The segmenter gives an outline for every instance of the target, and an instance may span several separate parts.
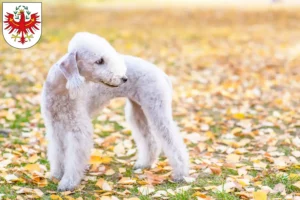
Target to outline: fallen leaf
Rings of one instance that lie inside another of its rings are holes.
[[[34,155],[29,158],[28,157],[28,162],[31,163],[35,163],[40,157],[36,154]]]
[[[122,179],[118,181],[118,184],[132,184],[136,183],[136,180],[134,180],[128,177],[123,177]]]
[[[115,171],[113,169],[109,169],[105,172],[106,173],[104,174],[109,176],[115,174]]]
[[[230,154],[226,156],[226,161],[230,163],[235,163],[239,162],[239,161],[241,157],[240,155],[234,154]]]
[[[110,157],[95,156],[91,156],[89,163],[90,164],[103,164],[101,163],[105,164],[109,164],[111,162],[112,158]]]
[[[102,178],[100,178],[100,180],[99,178],[96,184],[96,186],[97,186],[106,191],[111,191],[112,189],[110,185],[109,185],[107,181],[106,181]]]
[[[300,151],[292,151],[292,153],[291,151],[292,155],[294,155],[296,158],[300,158]]]
[[[267,200],[267,193],[264,191],[255,191],[257,192],[253,192],[253,196],[254,200]]]
[[[178,188],[177,187],[175,191],[177,192],[175,193],[182,193],[190,189],[191,187],[189,184],[188,186],[183,186]]]
[[[138,191],[143,195],[148,195],[154,192],[155,190],[153,186],[148,185],[144,186],[138,187]]]
[[[184,180],[188,183],[196,182],[195,181],[196,179],[192,177],[184,177]]]
[[[13,174],[9,174],[5,176],[4,178],[7,182],[11,183],[10,182],[18,181],[20,179],[18,177]]]
[[[300,189],[300,181],[298,181],[292,185],[294,185],[294,186]]]
[[[42,170],[39,164],[28,164],[23,168],[26,170],[31,172],[36,171],[38,172]]]
[[[165,197],[169,194],[167,194],[167,191],[163,190],[158,190],[160,191],[156,191],[154,195],[151,196],[154,198],[158,198]]]
[[[220,175],[222,172],[221,168],[217,166],[210,166],[209,168],[212,172],[214,174]]]

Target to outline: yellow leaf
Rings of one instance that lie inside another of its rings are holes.
[[[300,181],[298,181],[292,185],[296,186],[294,187],[300,188]]]
[[[239,162],[239,161],[241,157],[240,155],[234,154],[230,154],[226,156],[226,161],[230,163],[235,163]]]
[[[131,179],[128,177],[123,177],[122,179],[118,181],[118,184],[132,184],[136,183],[136,180]]]
[[[206,190],[211,190],[217,188],[217,186],[211,185],[213,186],[207,186],[203,188]]]
[[[237,182],[243,186],[244,187],[250,184],[250,180],[246,179],[237,179]]]
[[[300,178],[300,174],[295,174],[293,173],[289,175],[289,178],[294,179]]]
[[[39,158],[40,157],[36,154],[34,155],[29,158],[28,157],[28,162],[31,163],[35,163]]]
[[[47,179],[43,178],[41,178],[37,181],[33,181],[39,186],[37,187],[44,187],[48,185],[48,183]]]
[[[255,184],[253,185],[257,186],[261,186],[262,185],[262,181],[257,181],[253,183]]]
[[[231,133],[235,135],[236,134],[242,132],[242,129],[239,127],[237,127],[233,129],[232,128]]]
[[[119,173],[122,173],[126,172],[126,168],[119,168]]]
[[[254,200],[267,200],[267,193],[264,191],[255,191],[257,192],[253,192],[253,196]]]
[[[197,146],[200,152],[202,152],[207,149],[207,144],[202,142],[197,145]]]
[[[73,193],[71,192],[73,191],[65,191],[60,193],[63,194],[61,195],[67,196]]]
[[[6,119],[13,121],[16,119],[15,115],[13,113],[9,112],[8,112],[6,116]]]
[[[202,198],[206,198],[206,195],[198,191],[194,193],[193,196],[201,197]]]
[[[207,137],[213,140],[215,140],[215,136],[213,132],[209,131],[207,131],[206,134]]]
[[[234,115],[233,113],[233,118],[238,119],[244,119],[245,117],[246,116],[242,113],[235,113]]]
[[[115,171],[112,169],[108,169],[105,173],[105,175],[109,175],[107,176],[115,174]]]
[[[107,181],[106,181],[102,178],[101,178],[97,181],[96,186],[100,187],[102,190],[109,191],[113,190],[112,189],[110,185],[109,185]]]
[[[24,168],[25,170],[33,172],[31,171],[40,171],[41,169],[39,164],[27,164]]]
[[[63,200],[60,196],[56,195],[51,195],[50,198],[52,200]]]
[[[103,164],[101,163],[105,164],[109,164],[111,162],[112,158],[110,157],[94,156],[92,155],[89,162],[91,164]]]
[[[110,200],[112,199],[108,196],[101,196],[100,200]]]

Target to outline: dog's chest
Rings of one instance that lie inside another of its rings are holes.
[[[108,88],[101,86],[102,85],[91,84],[90,87],[90,92],[88,100],[88,107],[90,116],[92,117],[96,115],[108,104],[109,104],[110,100],[114,98],[114,95],[112,91]]]

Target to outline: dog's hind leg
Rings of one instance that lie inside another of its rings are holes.
[[[163,150],[169,161],[173,169],[173,179],[176,181],[184,181],[184,176],[188,176],[189,166],[189,158],[186,147],[181,136],[180,136],[178,128],[172,119],[172,115],[171,100],[167,98],[156,98],[155,102],[148,102],[142,105],[142,107],[147,118],[150,126],[156,134],[162,144]]]
[[[148,122],[144,113],[140,106],[135,102],[131,100],[128,99],[126,105],[125,109],[126,119],[132,130],[132,135],[134,139],[137,146],[138,152],[138,159],[135,164],[134,167],[136,169],[150,168],[151,166],[155,161],[158,157],[160,152],[160,145],[155,137],[155,134],[151,132]]]
[[[82,119],[82,116],[80,120],[73,119],[71,127],[66,133],[66,137],[64,143],[65,149],[64,170],[64,174],[59,184],[58,189],[59,191],[72,190],[81,183],[80,182],[84,175],[84,173],[90,157],[90,153],[93,145],[92,136],[92,125],[89,119]]]

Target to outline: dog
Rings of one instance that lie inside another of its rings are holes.
[[[138,150],[138,158],[133,169],[149,168],[157,159],[162,149],[173,169],[173,181],[183,181],[189,170],[189,156],[185,145],[172,116],[172,87],[171,82],[166,74],[154,65],[140,58],[120,54],[103,38],[97,35],[85,32],[76,33],[69,43],[68,52],[55,64],[50,69],[42,90],[41,110],[46,129],[46,136],[48,140],[47,155],[50,165],[50,177],[60,180],[58,187],[58,191],[74,190],[80,183],[83,178],[93,144],[92,136],[93,132],[92,120],[111,99],[119,97],[127,98],[125,109],[126,118],[132,130],[132,134]]]

